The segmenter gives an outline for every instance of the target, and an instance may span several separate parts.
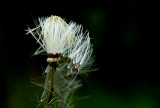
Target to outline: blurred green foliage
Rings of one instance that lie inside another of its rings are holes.
[[[95,85],[90,85],[90,87],[85,88],[81,87],[83,88],[83,92],[82,93],[79,89],[79,94],[74,97],[79,96],[73,100],[75,100],[75,108],[158,108],[158,105],[155,98],[160,96],[160,88],[158,88],[158,86],[153,89],[152,89],[148,86],[142,83],[141,84],[130,86],[130,90],[129,88],[130,93],[131,94],[127,95],[123,92],[124,93],[120,92],[110,91],[105,88],[102,86]],[[8,91],[7,108],[35,108],[38,104],[38,100],[37,95],[40,99],[41,91],[42,93],[42,88],[30,83],[26,83],[29,79],[23,78],[22,79],[16,80],[14,80],[14,84],[13,84],[8,87]]]

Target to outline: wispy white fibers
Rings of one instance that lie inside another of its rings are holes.
[[[48,58],[47,59],[48,65],[45,71],[46,74],[45,79],[44,90],[42,94],[41,101],[45,103],[45,107],[50,107],[52,106],[58,108],[67,108],[67,107],[71,108],[73,105],[72,101],[72,97],[76,89],[80,87],[82,85],[77,77],[80,74],[86,74],[86,72],[89,72],[93,61],[92,56],[92,46],[90,42],[90,40],[89,33],[83,33],[83,29],[81,25],[77,25],[75,22],[71,22],[67,24],[63,19],[57,16],[53,16],[49,17],[43,17],[38,19],[40,24],[36,24],[36,28],[30,29],[28,26],[27,34],[32,34],[32,35],[40,45],[40,47],[35,51],[34,55],[38,55],[44,53],[48,54]]]

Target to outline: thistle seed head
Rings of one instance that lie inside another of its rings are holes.
[[[51,15],[53,16],[47,17],[38,18],[39,22],[39,25],[31,30],[28,26],[27,34],[29,33],[38,41],[36,42],[40,44],[40,47],[35,51],[34,55],[38,55],[42,53],[47,53],[48,55],[47,62],[59,62],[63,56],[68,58],[67,61],[68,65],[67,68],[74,68],[71,70],[77,71],[86,66],[87,64],[90,60],[92,52],[92,45],[90,44],[90,40],[89,33],[83,33],[83,29],[82,26],[75,23],[71,21],[71,22],[67,24],[61,17]],[[75,65],[74,67],[70,66],[74,64]]]
[[[30,33],[36,40],[40,45],[40,47],[35,51],[34,55],[39,55],[45,52],[48,56],[47,61],[49,65],[47,67],[45,71],[46,76],[45,79],[44,90],[42,94],[41,101],[42,102],[46,101],[45,107],[49,107],[48,106],[56,103],[57,108],[63,108],[66,106],[70,106],[71,108],[72,101],[71,101],[73,93],[74,93],[76,89],[80,87],[82,85],[79,80],[76,79],[77,75],[84,73],[89,72],[93,61],[93,58],[91,57],[93,50],[90,41],[89,33],[83,33],[83,29],[82,26],[77,24],[73,22],[67,23],[61,18],[58,16],[52,16],[48,17],[43,17],[38,19],[39,23],[35,28],[31,29],[28,26],[27,34]],[[62,102],[58,101],[61,100]]]

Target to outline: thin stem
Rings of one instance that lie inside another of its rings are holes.
[[[54,74],[56,70],[56,66],[54,64],[52,68],[51,66],[51,71],[47,74],[50,74],[50,79],[49,77],[50,81],[49,83],[51,83],[49,85],[47,97],[45,104],[45,108],[47,108],[48,105],[50,101],[53,97],[52,98],[53,95],[54,85],[54,81],[53,77],[54,79]]]
[[[51,91],[53,84],[52,86],[52,81],[50,81],[49,91],[47,97],[45,104],[45,107],[47,107],[51,93]]]

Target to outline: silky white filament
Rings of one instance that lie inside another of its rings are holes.
[[[76,89],[80,87],[83,84],[81,84],[79,79],[77,79],[77,75],[85,73],[90,71],[90,68],[92,64],[93,60],[91,56],[92,54],[92,45],[90,44],[90,40],[89,33],[83,33],[83,29],[81,25],[77,25],[76,23],[72,22],[68,23],[68,24],[61,18],[57,16],[52,16],[48,17],[43,17],[38,19],[39,23],[35,28],[31,29],[28,26],[27,34],[32,34],[32,35],[40,45],[40,47],[35,51],[34,55],[39,55],[45,52],[48,56],[47,60],[48,64],[48,65],[45,71],[46,74],[45,79],[44,90],[42,94],[41,101],[41,102],[45,102],[45,107],[51,106],[53,104],[57,106],[57,108],[63,108],[67,106],[71,107],[73,105],[72,101],[72,97]]]

